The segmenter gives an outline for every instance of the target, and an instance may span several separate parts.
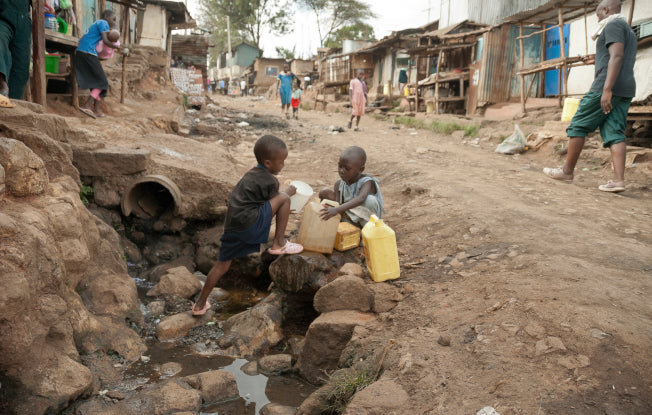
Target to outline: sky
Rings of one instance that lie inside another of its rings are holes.
[[[438,4],[438,0],[362,0],[371,5],[377,17],[369,22],[374,28],[377,40],[394,31],[421,26],[428,23],[428,8],[432,5],[430,20],[436,20],[438,11],[434,10]],[[293,33],[280,37],[265,35],[260,42],[266,57],[276,57],[275,47],[280,46],[291,50],[296,44],[296,52],[301,57],[309,57],[316,54],[316,50],[319,46],[319,37],[316,27],[314,16],[310,12],[297,11],[294,18],[295,22]],[[187,0],[188,8],[194,19],[200,20],[198,14],[197,0]]]

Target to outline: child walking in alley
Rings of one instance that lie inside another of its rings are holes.
[[[259,251],[260,245],[268,241],[272,219],[276,215],[276,229],[273,245],[267,250],[272,255],[297,254],[303,251],[303,246],[285,240],[285,233],[290,213],[290,196],[296,193],[296,188],[292,185],[279,193],[279,183],[275,176],[281,171],[288,154],[287,145],[280,139],[271,135],[265,135],[255,143],[254,152],[258,165],[247,172],[234,188],[229,199],[219,254],[219,259],[207,275],[206,282],[197,301],[191,311],[193,315],[204,315],[211,307],[207,299],[219,279],[228,271],[232,260]]]
[[[293,81],[295,78],[294,74],[290,72],[290,68],[289,64],[285,63],[283,67],[283,72],[278,75],[277,82],[277,96],[280,95],[282,107],[282,112],[284,112],[287,119],[290,119],[289,109],[291,104],[291,98]]]
[[[107,47],[115,49],[120,46],[109,39],[109,31],[115,26],[116,20],[116,16],[114,12],[110,10],[105,10],[102,14],[100,19],[94,23],[80,40],[75,55],[75,71],[79,88],[91,90],[91,94],[85,104],[79,110],[93,118],[105,116],[100,111],[100,102],[106,95],[108,88],[108,81],[105,74],[97,53],[96,48],[100,40]]]
[[[301,82],[299,78],[296,78],[295,87],[293,91],[292,90],[291,100],[291,104],[293,112],[293,117],[294,119],[298,119],[298,114],[302,92],[301,86]]]
[[[342,215],[343,220],[362,228],[369,220],[372,214],[382,219],[383,207],[383,201],[378,179],[363,173],[366,162],[366,152],[361,147],[353,146],[343,150],[338,163],[338,171],[340,179],[335,182],[334,189],[324,188],[319,194],[320,199],[332,200],[339,203],[339,207],[324,207],[321,212],[321,220],[327,220],[338,214]]]

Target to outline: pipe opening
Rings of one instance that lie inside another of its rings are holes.
[[[121,207],[124,215],[128,216],[132,214],[137,217],[145,220],[159,217],[164,214],[169,212],[175,215],[179,214],[179,191],[176,185],[167,178],[163,176],[147,176],[137,180],[129,186],[122,199]]]

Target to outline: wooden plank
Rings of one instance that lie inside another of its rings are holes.
[[[568,78],[565,61],[566,55],[564,33],[563,29],[564,23],[563,13],[561,6],[556,10],[558,10],[559,29],[560,37],[560,46],[561,44],[560,53],[560,57],[564,59],[564,63],[560,71],[560,81],[563,81],[559,87],[563,86],[559,98],[559,106],[562,107],[562,102],[563,98],[567,93],[567,80]]]
[[[45,65],[45,50],[44,8],[44,0],[33,0],[32,17],[33,24],[32,28],[33,50],[32,48],[33,60],[32,96],[35,103],[46,106],[46,88]]]
[[[51,42],[55,43],[59,46],[65,47],[65,51],[68,52],[77,48],[79,41],[79,39],[73,36],[66,35],[55,31],[49,30],[44,30],[44,37],[47,42]]]
[[[635,0],[632,0],[629,12],[628,21],[628,25],[631,26],[633,18],[634,11],[635,5]]]
[[[99,19],[101,15],[106,9],[106,0],[97,0],[98,14],[97,18]]]
[[[520,75],[520,89],[522,113],[526,114],[526,102],[527,98],[525,94],[525,78],[524,80],[525,75]],[[524,50],[523,27],[522,22],[519,26],[519,35],[520,57],[520,68],[524,68]]]
[[[129,14],[130,14],[129,7],[124,6],[123,14],[122,19],[122,33],[123,43],[126,45],[129,41],[128,37],[130,32],[129,27],[130,23]],[[120,103],[124,105],[126,93],[127,76],[127,55],[123,55],[122,60],[122,79],[121,90]],[[169,30],[168,33],[169,36]]]
[[[71,81],[72,95],[72,104],[75,109],[79,109],[79,89],[76,77],[75,62],[74,51],[70,58]]]

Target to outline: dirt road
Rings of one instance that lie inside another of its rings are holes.
[[[329,134],[328,126],[346,126],[346,115],[302,111],[300,121],[291,121],[291,130],[277,133],[290,144],[290,153],[280,179],[301,179],[316,188],[331,186],[337,178],[336,168],[339,151],[350,145],[359,145],[368,151],[367,172],[379,177],[385,201],[386,222],[396,230],[403,273],[397,283],[409,294],[393,311],[384,316],[385,329],[361,342],[361,348],[383,348],[391,337],[397,341],[386,358],[386,375],[396,378],[412,398],[404,413],[474,413],[488,404],[502,414],[596,414],[652,414],[652,303],[650,299],[652,280],[652,172],[649,161],[627,170],[631,190],[620,195],[604,194],[596,186],[610,178],[610,167],[579,172],[575,185],[555,182],[541,174],[542,166],[560,164],[560,158],[550,159],[540,155],[504,156],[492,153],[496,143],[480,141],[479,145],[421,130],[392,130],[389,123],[364,116],[360,132]],[[281,113],[278,104],[219,97],[219,104],[243,111],[267,114]],[[450,347],[437,344],[440,337],[450,336]],[[249,154],[235,155],[244,162]]]

